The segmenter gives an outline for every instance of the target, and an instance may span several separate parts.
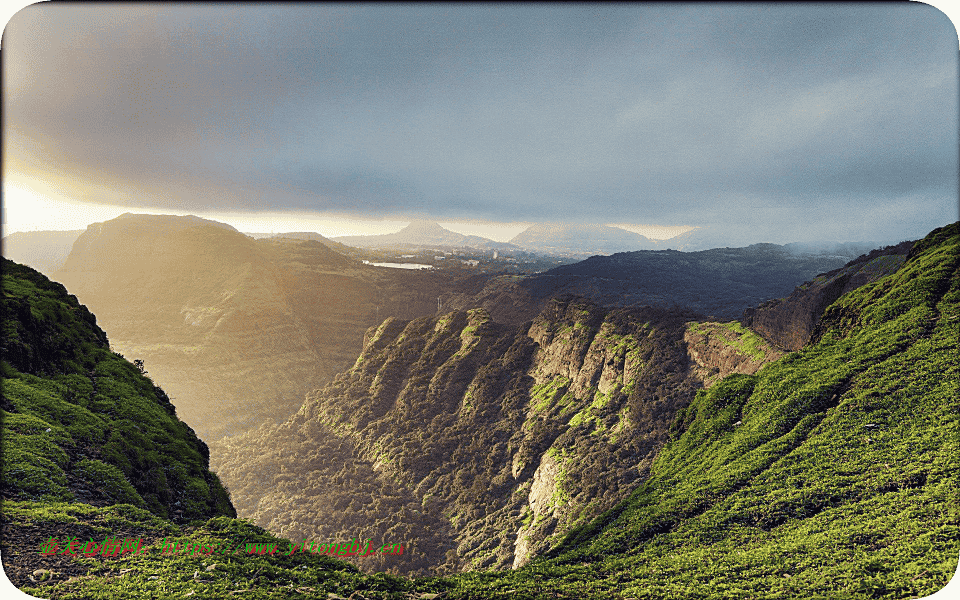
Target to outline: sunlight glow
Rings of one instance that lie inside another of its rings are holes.
[[[61,191],[41,182],[35,181],[28,183],[16,179],[10,180],[4,179],[3,186],[3,214],[2,219],[4,235],[19,231],[70,230],[84,229],[91,223],[112,219],[130,210],[122,207],[96,204],[78,201],[65,196]]]
[[[343,236],[388,234],[397,232],[410,223],[409,220],[378,220],[357,218],[347,215],[301,212],[214,212],[198,211],[188,212],[152,207],[132,207],[94,203],[78,200],[68,191],[59,187],[51,180],[23,177],[12,174],[3,181],[3,235],[19,231],[82,230],[92,223],[107,221],[126,213],[181,215],[189,214],[231,225],[241,232],[262,234],[296,232],[314,232],[329,238]],[[475,235],[499,242],[508,242],[532,224],[524,222],[499,223],[490,221],[445,221],[438,223],[448,230],[466,235]],[[611,226],[638,233],[652,239],[666,239],[696,228],[688,226],[674,226],[611,224]]]

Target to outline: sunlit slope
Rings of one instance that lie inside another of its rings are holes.
[[[0,544],[4,573],[14,585],[34,597],[72,599],[145,597],[156,598],[187,597],[219,599],[239,591],[256,598],[344,598],[361,588],[365,598],[406,598],[411,583],[404,579],[362,576],[356,568],[321,554],[291,553],[292,544],[238,519],[224,487],[208,468],[208,447],[177,417],[168,396],[132,363],[110,351],[106,335],[97,325],[96,317],[60,284],[27,267],[3,259],[0,405],[2,421],[2,503],[0,507]],[[108,539],[134,544],[118,555],[97,554]],[[273,554],[247,554],[246,544],[277,549]],[[161,552],[170,540],[180,544],[178,554]],[[69,538],[79,543],[67,554]]]
[[[3,425],[3,498],[18,500],[80,502],[101,506],[120,503],[133,504],[166,518],[182,520],[236,514],[218,478],[208,470],[209,450],[189,426],[178,419],[167,395],[132,364],[110,351],[105,333],[97,326],[95,317],[60,285],[31,269],[3,259],[2,395],[0,402]]]
[[[946,584],[955,571],[960,543],[960,452],[958,448],[957,341],[960,318],[960,226],[954,224],[934,231],[917,245],[899,272],[845,295],[827,309],[811,344],[752,375],[734,375],[702,393],[676,419],[673,439],[657,457],[648,480],[625,501],[587,526],[574,531],[546,558],[510,574],[465,574],[457,577],[455,597],[547,597],[577,593],[585,597],[663,598],[897,598],[931,594]]]

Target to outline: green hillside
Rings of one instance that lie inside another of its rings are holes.
[[[297,598],[374,588],[381,597],[400,597],[410,582],[382,576],[365,577],[354,567],[327,556],[301,553],[288,557],[289,543],[239,519],[220,480],[208,470],[208,447],[177,417],[169,399],[138,366],[110,351],[105,333],[97,327],[95,317],[61,286],[34,270],[4,259],[2,309],[2,478],[3,503],[0,519],[4,571],[13,584],[33,596],[57,598],[180,597],[201,591],[202,597],[221,598],[242,589],[251,597]],[[68,556],[69,540],[77,540],[73,553],[104,546],[109,539],[134,540],[141,551],[125,550],[116,557],[102,551],[88,556]],[[246,544],[274,544],[278,552],[261,556],[245,554]],[[185,551],[163,555],[164,544],[178,542]],[[58,545],[47,555],[42,546],[51,539]],[[197,544],[204,549],[193,552],[186,544]]]
[[[220,515],[237,516],[218,478],[208,470],[209,454],[206,444],[197,438],[191,428],[177,419],[171,401],[138,367],[109,350],[106,335],[97,327],[95,317],[61,286],[35,271],[4,259],[3,266],[3,495],[5,499],[70,502],[80,501],[96,505],[123,503],[145,508],[161,517],[183,520]]]
[[[936,230],[918,243],[899,272],[843,296],[827,309],[818,330],[817,341],[750,376],[734,375],[699,395],[676,420],[673,439],[657,457],[649,479],[623,503],[570,535],[545,558],[508,574],[464,574],[456,579],[455,597],[469,598],[562,596],[644,598],[896,598],[929,595],[944,586],[956,570],[960,541],[960,432],[958,428],[957,343],[960,314],[960,223]]]

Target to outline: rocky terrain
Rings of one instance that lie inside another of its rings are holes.
[[[407,540],[416,558],[405,562],[407,571],[420,573],[516,567],[555,544],[566,531],[611,507],[642,481],[657,450],[665,443],[673,415],[719,372],[752,372],[779,354],[771,351],[759,360],[733,346],[718,354],[711,338],[696,338],[694,313],[648,308],[608,310],[581,299],[553,300],[535,320],[518,326],[497,324],[483,308],[408,321],[389,319],[367,333],[363,350],[353,367],[310,396],[298,414],[286,423],[213,442],[214,467],[230,488],[240,515],[286,537],[398,537]],[[729,335],[734,345],[743,333]]]
[[[286,537],[342,536],[356,530],[366,536],[396,535],[408,540],[417,557],[394,571],[420,574],[520,566],[557,543],[567,532],[613,506],[646,478],[647,468],[669,436],[670,423],[698,392],[735,373],[753,375],[785,353],[737,321],[719,322],[688,311],[650,307],[606,308],[581,297],[552,298],[532,321],[517,324],[498,322],[485,307],[405,321],[389,319],[366,333],[363,350],[353,367],[310,395],[298,414],[286,423],[214,442],[215,468],[231,488],[239,513]],[[816,296],[819,288],[805,283],[793,297]],[[876,256],[857,259],[847,269],[877,264]],[[758,249],[782,259],[780,247]],[[342,483],[348,482],[352,496],[343,497]],[[851,285],[863,285],[872,279],[859,277]]]
[[[755,333],[734,322],[689,322],[683,338],[689,355],[695,365],[694,371],[707,387],[731,374],[737,373],[754,374],[764,365],[781,357],[784,353],[767,342]]]
[[[840,268],[824,273],[796,288],[788,297],[771,300],[744,311],[741,323],[759,333],[776,346],[791,351],[799,350],[806,344],[814,330],[824,309],[845,293],[895,272],[904,264],[913,242],[904,242],[897,245],[874,250]]]
[[[777,246],[695,253],[643,252],[595,258],[533,276],[499,274],[495,268],[507,268],[512,262],[490,263],[491,272],[479,272],[451,258],[447,262],[460,266],[418,272],[364,265],[357,252],[320,236],[300,233],[255,240],[226,225],[198,218],[130,214],[89,227],[77,240],[62,269],[53,274],[98,314],[116,350],[128,358],[143,360],[149,372],[172,396],[182,415],[205,439],[241,432],[268,420],[283,421],[298,409],[305,394],[324,385],[332,376],[352,365],[361,350],[364,331],[391,316],[406,320],[444,312],[484,307],[495,322],[517,325],[532,319],[555,297],[570,292],[609,306],[624,306],[638,302],[664,307],[687,304],[721,317],[739,314],[752,298],[758,302],[813,276],[823,264],[835,269],[838,258],[795,258]]]
[[[168,397],[142,370],[109,350],[96,318],[56,283],[25,267],[4,261],[3,357],[4,499],[0,512],[5,569],[21,589],[39,597],[108,598],[131,592],[148,596],[221,598],[244,592],[267,598],[313,598],[661,597],[890,598],[926,596],[944,585],[956,569],[960,514],[957,509],[957,322],[960,297],[960,224],[951,224],[912,244],[898,270],[851,290],[826,307],[803,348],[783,356],[737,322],[709,321],[686,311],[649,308],[609,309],[572,296],[552,301],[534,320],[520,325],[498,324],[482,308],[406,320],[389,318],[366,332],[362,354],[351,368],[311,395],[293,419],[211,445],[211,465],[221,456],[240,478],[233,500],[294,539],[287,541],[232,516],[230,500],[207,466],[208,448],[176,417]],[[410,544],[403,555],[360,565],[365,569],[403,573],[473,569],[440,578],[414,579],[364,572],[326,556],[292,552],[303,532],[324,542],[361,537]],[[153,547],[145,554],[88,560],[38,551],[38,540],[73,536],[92,539],[118,534]],[[172,537],[224,548],[229,556],[159,554],[160,546]],[[244,544],[273,547],[277,552],[245,554]]]

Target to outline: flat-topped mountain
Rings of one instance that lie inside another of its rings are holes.
[[[310,387],[318,385],[329,372],[284,289],[272,260],[261,244],[226,225],[192,217],[127,215],[91,226],[79,237],[66,263],[54,276],[96,312],[118,351],[126,356],[145,360],[148,370],[174,398],[181,415],[202,432],[209,433],[236,426],[256,424],[268,416],[286,413]]]
[[[71,255],[55,276],[97,313],[117,350],[132,359],[143,359],[152,376],[171,394],[183,417],[207,439],[254,426],[269,418],[284,419],[297,410],[306,394],[352,363],[361,349],[364,330],[390,316],[408,319],[435,312],[440,295],[457,289],[455,279],[436,273],[420,273],[370,267],[335,250],[339,244],[283,238],[253,239],[226,225],[194,217],[127,215],[91,226],[76,241]]]
[[[299,549],[302,537],[286,541],[235,518],[218,479],[206,470],[206,448],[176,419],[166,395],[135,366],[110,351],[94,317],[59,285],[24,267],[3,262],[3,353],[4,501],[0,507],[4,569],[18,587],[40,597],[106,598],[131,593],[184,596],[252,591],[265,598],[361,596],[365,598],[608,597],[816,597],[860,599],[927,596],[945,585],[957,567],[957,320],[960,316],[960,224],[952,224],[913,244],[900,266],[876,279],[869,255],[842,286],[854,286],[824,309],[804,347],[782,357],[740,324],[692,321],[683,312],[636,308],[609,310],[579,299],[558,300],[524,328],[495,323],[481,310],[388,321],[368,331],[360,360],[306,402],[294,419],[229,441],[231,469],[249,475],[234,492],[275,530],[304,531],[321,513],[333,516],[338,541],[376,534],[376,542],[412,541],[402,556],[349,559],[373,570],[415,571],[424,566],[463,565],[475,571],[424,580],[363,573],[351,565]],[[79,560],[58,552],[116,535],[127,541],[145,540],[149,559]],[[215,556],[159,553],[171,541],[210,544]],[[296,248],[309,261],[311,246],[276,240],[278,249]],[[512,556],[515,569],[487,570]],[[704,386],[683,406],[698,381]]]

